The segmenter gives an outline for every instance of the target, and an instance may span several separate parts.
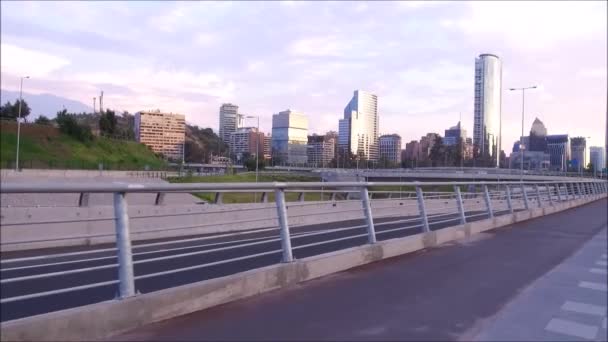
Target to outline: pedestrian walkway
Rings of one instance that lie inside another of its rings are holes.
[[[476,335],[474,340],[481,341],[604,341],[608,340],[606,327],[607,321],[607,231],[605,227],[572,256],[544,276],[535,281],[494,317],[489,324]]]
[[[601,255],[606,253],[607,201],[603,200],[580,207],[474,235],[468,238],[410,254],[385,260],[295,286],[263,294],[139,328],[113,338],[117,341],[281,340],[362,340],[435,341],[458,340],[469,341],[476,337],[506,340],[572,340],[578,337],[556,332],[571,331],[572,323],[586,326],[577,333],[601,340],[606,331],[601,329],[606,303],[605,259]],[[523,304],[509,305],[539,279],[548,279],[547,290],[539,290],[540,294],[529,298],[528,309],[537,313],[518,312],[505,318],[497,313],[520,308]],[[561,272],[547,274],[582,249],[581,259]],[[505,319],[512,324],[498,325]],[[514,337],[504,337],[510,331]]]

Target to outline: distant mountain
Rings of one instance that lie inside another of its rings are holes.
[[[35,119],[40,115],[44,115],[50,118],[54,118],[56,113],[64,108],[69,112],[76,113],[85,112],[89,113],[92,112],[92,107],[88,106],[81,102],[49,94],[32,94],[23,92],[23,97],[30,107],[31,111],[30,119]],[[0,89],[0,102],[3,106],[7,101],[13,102],[19,98],[19,91],[13,91]]]

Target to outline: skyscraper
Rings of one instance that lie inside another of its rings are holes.
[[[345,153],[349,151],[353,154],[369,160],[378,160],[379,152],[378,142],[379,132],[378,111],[377,96],[368,92],[360,90],[355,90],[352,98],[344,109],[344,118],[339,121],[339,147],[340,153]]]
[[[547,135],[546,139],[547,145],[547,150],[550,156],[551,170],[558,171],[567,171],[567,166],[570,159],[570,140],[568,134],[561,134],[559,135]]]
[[[585,154],[586,150],[586,139],[583,137],[573,137],[570,142],[572,163],[572,168],[576,171],[582,171],[583,168],[586,167],[586,158]]]
[[[237,129],[242,127],[242,116],[238,114],[239,106],[229,103],[225,103],[220,107],[219,118],[219,136],[225,143],[230,144],[230,137],[231,133],[234,133]]]
[[[529,146],[525,146],[527,150],[532,151],[547,152],[547,130],[545,126],[542,121],[537,118],[535,118],[530,131],[529,140]]]
[[[491,54],[481,54],[475,61],[474,127],[473,142],[480,155],[484,157],[492,157],[494,166],[499,166],[501,126],[500,128],[501,112],[502,72],[502,67],[501,62],[498,56]]]
[[[297,164],[303,164],[307,163],[308,124],[308,120],[306,116],[295,112],[288,109],[288,110],[273,115],[272,124],[272,136],[271,138],[272,156],[278,163]]]
[[[605,162],[604,149],[603,147],[592,146],[588,149],[590,149],[590,162],[592,163],[595,172],[601,171],[604,167]]]

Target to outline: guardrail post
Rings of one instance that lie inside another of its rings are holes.
[[[293,260],[289,227],[288,222],[287,211],[285,201],[285,194],[283,189],[275,189],[275,199],[280,230],[281,243],[283,255],[283,262],[292,262]]]
[[[331,193],[330,201],[335,201],[336,199],[336,193],[334,192]]]
[[[542,205],[541,196],[538,184],[535,184],[535,190],[538,203],[538,207],[542,207]]]
[[[263,203],[267,203],[268,201],[268,193],[266,192],[262,192],[261,198],[261,202]]]
[[[156,194],[155,203],[155,205],[163,205],[164,203],[165,193],[160,192]]]
[[[305,197],[305,193],[304,192],[300,192],[298,195],[298,200],[299,202],[303,202]]]
[[[566,183],[569,184],[569,191],[568,195],[570,198],[570,194],[572,200],[576,199],[576,192],[575,188],[574,183]]]
[[[362,187],[360,191],[362,203],[363,210],[368,230],[368,243],[372,244],[376,243],[376,239],[375,230],[373,219],[371,208],[369,195],[367,187]]]
[[[221,192],[217,192],[215,193],[214,202],[216,204],[223,204],[223,193]]]
[[[88,193],[80,193],[79,198],[79,203],[78,201],[79,207],[87,207],[89,206],[89,202],[90,194]]]
[[[581,184],[579,181],[577,184],[576,182],[576,186],[578,191],[578,197],[579,199],[583,197],[583,194]]]
[[[487,211],[489,218],[493,218],[494,216],[491,201],[489,192],[488,187],[487,185],[484,185],[484,197],[486,205]]]
[[[514,211],[513,208],[511,194],[510,186],[508,185],[506,185],[506,197],[508,209],[511,214],[513,214]]]
[[[125,193],[114,193],[113,198],[115,221],[116,241],[118,262],[119,294],[120,299],[130,297],[135,295],[135,289],[134,274],[129,224],[129,220],[127,204]]]
[[[454,185],[454,190],[456,195],[457,205],[460,217],[460,220],[461,224],[466,224],[466,218],[463,203],[460,187],[458,185]]]
[[[556,185],[555,183],[555,186],[557,197],[558,202],[562,202],[562,200],[561,191],[560,186],[558,182]]]
[[[553,197],[552,199],[553,193],[553,186],[551,186],[547,184],[545,184],[545,189],[547,190],[549,205],[553,206]]]
[[[421,216],[423,232],[429,232],[430,230],[429,226],[428,219],[426,212],[424,200],[423,193],[422,189],[418,186],[416,186],[416,192],[419,210],[420,216]]]
[[[527,195],[526,189],[525,188],[525,184],[522,184],[521,188],[522,190],[522,195],[524,203],[525,209],[528,210],[529,210],[529,201]]]

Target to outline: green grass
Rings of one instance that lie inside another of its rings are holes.
[[[55,168],[78,169],[97,169],[99,163],[103,163],[105,169],[142,169],[147,165],[152,169],[161,169],[167,164],[144,145],[136,142],[115,140],[97,137],[94,141],[85,144],[74,139],[69,136],[52,131],[52,127],[48,127],[50,134],[28,134],[22,131],[20,142],[20,167],[25,168]],[[16,139],[16,134],[3,129],[1,136],[0,145],[0,162],[3,167],[8,167],[15,161]]]
[[[256,181],[255,172],[247,172],[233,175],[209,176],[173,177],[167,178],[170,183],[247,183]],[[258,182],[321,182],[320,177],[315,175],[287,174],[265,173],[263,172],[259,174]],[[261,193],[254,194],[252,191],[248,193],[225,193],[222,198],[223,203],[250,203],[255,201],[260,202],[262,195]],[[214,201],[215,193],[194,193],[193,195],[210,202]],[[305,198],[306,201],[319,201],[322,193],[318,193],[306,193]],[[286,201],[296,201],[299,194],[286,192]],[[274,201],[274,193],[269,193],[268,198],[269,202]],[[329,199],[331,195],[330,193],[324,193],[323,199]]]

